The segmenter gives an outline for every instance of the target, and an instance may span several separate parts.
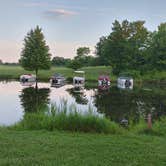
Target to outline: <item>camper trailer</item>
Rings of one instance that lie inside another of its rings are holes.
[[[36,81],[36,76],[32,74],[25,74],[20,76],[20,81],[23,86],[32,86]]]
[[[133,78],[129,77],[124,77],[122,76],[118,78],[117,83],[118,88],[123,89],[133,89]]]
[[[98,86],[99,90],[108,90],[110,87],[111,82],[109,76],[107,75],[100,75],[98,79]]]
[[[50,82],[52,87],[60,87],[64,85],[65,85],[66,80],[64,76],[60,74],[56,73],[58,74],[55,74],[51,77]]]
[[[83,71],[75,71],[74,74],[73,80],[73,84],[75,91],[80,91],[84,89],[85,81],[85,72]]]

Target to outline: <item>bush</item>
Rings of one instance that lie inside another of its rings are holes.
[[[143,134],[154,135],[159,136],[163,135],[161,136],[166,136],[166,117],[165,117],[161,118],[161,119],[154,122],[151,129],[149,129],[146,121],[142,118],[140,120],[138,124],[134,125],[131,124],[129,127],[129,131],[132,133]]]
[[[62,106],[58,108],[55,106],[45,113],[27,113],[24,117],[24,118],[19,124],[14,127],[16,128],[20,128],[25,129],[36,130],[45,129],[50,131],[57,130],[64,130],[76,132],[82,132],[101,133],[109,134],[122,133],[123,129],[117,124],[116,124],[103,116],[103,117],[94,114],[90,108],[88,112],[84,114],[79,113],[78,110],[77,111],[75,107],[69,107],[73,110],[70,110],[69,114],[66,108],[64,104]]]

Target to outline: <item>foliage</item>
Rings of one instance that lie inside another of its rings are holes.
[[[113,73],[117,75],[122,72],[127,71],[137,70],[141,75],[145,74],[149,70],[155,69],[159,71],[166,71],[166,46],[165,48],[166,42],[166,23],[162,23],[158,28],[158,31],[151,33],[144,27],[145,21],[140,21],[130,22],[125,20],[121,23],[116,20],[113,24],[112,31],[110,35],[101,37],[99,41],[96,46],[96,54],[100,61],[100,65],[110,65],[113,69]]]
[[[88,47],[79,47],[77,50],[77,57],[81,57],[88,56],[90,53],[90,48]]]
[[[57,66],[67,66],[71,61],[71,59],[64,59],[66,58],[55,56],[57,57],[53,57],[52,61],[52,65]]]
[[[80,132],[84,132],[103,133],[108,134],[108,133],[112,134],[117,133],[121,133],[122,129],[116,124],[105,118],[94,114],[92,109],[90,107],[88,111],[88,112],[83,114],[79,113],[79,110],[77,110],[75,105],[73,105],[69,106],[70,110],[67,109],[67,103],[63,101],[59,107],[55,106],[57,105],[51,107],[51,110],[49,110],[45,113],[42,113],[45,111],[41,110],[36,113],[27,113],[24,115],[24,119],[18,124],[18,127],[20,127],[24,129],[29,129],[34,130],[38,129],[55,130],[66,130]]]
[[[68,67],[72,68],[72,69],[76,70],[82,67],[89,66],[96,66],[98,63],[98,58],[95,57],[90,55],[90,48],[86,47],[81,47],[77,49],[77,56],[75,56],[73,60],[72,60],[68,63]]]
[[[166,23],[162,23],[158,28],[158,31],[154,32],[152,36],[152,41],[150,46],[149,51],[151,55],[149,58],[149,60],[151,63],[151,68],[154,69],[154,68],[160,71],[166,71]]]
[[[34,71],[36,72],[36,76],[38,74],[38,70],[43,69],[50,69],[51,62],[50,61],[51,56],[49,53],[49,48],[46,44],[46,41],[44,40],[44,36],[42,32],[42,29],[37,26],[34,30],[30,30],[24,40],[24,47],[22,51],[21,56],[20,62],[23,68],[27,70]]]
[[[69,63],[67,67],[71,68],[72,69],[76,70],[82,67],[81,61],[80,61],[76,59],[73,60]]]
[[[131,69],[135,68],[137,69],[145,63],[144,55],[144,51],[146,40],[148,36],[148,32],[146,28],[144,26],[144,21],[129,22],[125,19],[121,24],[116,20],[113,24],[112,30],[111,34],[107,37],[102,37],[97,45],[97,56],[101,59],[105,60],[101,63],[106,63],[106,65],[111,65],[113,68],[113,72],[114,74],[118,74],[123,71],[127,69]]]

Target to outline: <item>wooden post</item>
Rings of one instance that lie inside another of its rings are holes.
[[[148,129],[152,129],[152,117],[150,113],[148,115],[147,121],[148,119]]]

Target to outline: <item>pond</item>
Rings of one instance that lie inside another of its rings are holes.
[[[11,125],[16,123],[22,119],[27,112],[34,112],[39,108],[53,104],[60,105],[63,100],[66,100],[69,107],[73,103],[80,111],[84,112],[88,111],[88,108],[91,107],[95,113],[105,115],[113,121],[119,123],[125,119],[132,122],[137,123],[141,117],[146,118],[149,112],[150,114],[151,112],[153,120],[158,119],[162,116],[166,115],[166,86],[164,85],[149,84],[139,85],[135,86],[133,90],[122,90],[117,88],[116,85],[112,85],[110,89],[106,91],[99,91],[95,85],[88,87],[86,87],[84,93],[75,93],[73,90],[73,86],[69,84],[58,88],[51,87],[49,83],[38,83],[38,87],[28,87],[22,86],[19,82],[15,81],[0,81],[0,107],[1,105],[0,114],[0,125]]]

